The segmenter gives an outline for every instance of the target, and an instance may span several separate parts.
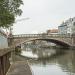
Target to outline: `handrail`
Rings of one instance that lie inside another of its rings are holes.
[[[71,35],[67,34],[22,34],[18,35],[13,35],[13,38],[20,37],[46,37],[44,36],[51,37],[71,37]]]
[[[0,49],[0,57],[14,50],[14,48],[6,48],[4,49]]]

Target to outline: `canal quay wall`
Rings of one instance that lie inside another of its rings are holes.
[[[0,75],[6,75],[7,72],[10,66],[10,62],[9,59],[11,55],[11,51],[8,47],[7,49],[0,49]]]
[[[16,61],[12,60],[14,59],[12,53],[14,52],[14,48],[8,48],[6,49],[0,49],[0,75],[32,75],[32,72],[29,65],[28,65],[27,61],[18,61],[20,60]],[[18,57],[18,59],[19,59],[19,58]],[[11,60],[10,61],[10,59],[11,59]],[[11,62],[12,62],[12,63],[11,64]]]

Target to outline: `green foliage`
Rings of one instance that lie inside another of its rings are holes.
[[[20,16],[22,12],[20,8],[19,8],[21,4],[23,4],[22,0],[0,0],[0,27],[2,27],[9,28],[12,24],[13,22],[14,24],[15,18],[18,14]]]

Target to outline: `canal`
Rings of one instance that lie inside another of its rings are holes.
[[[27,46],[27,44],[23,49],[18,51],[16,49],[16,55],[15,56],[20,58],[20,62],[21,61],[25,61],[24,60],[28,62],[31,69],[33,75],[75,75],[75,50],[68,49],[62,48],[52,48],[54,47],[47,48],[43,48],[31,46]],[[17,58],[13,59],[16,61],[19,60],[19,59],[15,59]]]

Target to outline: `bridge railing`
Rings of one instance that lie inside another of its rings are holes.
[[[62,34],[64,35],[58,34],[50,34],[46,36],[51,37],[56,37],[54,38],[59,37],[63,37],[61,38],[66,37],[72,37],[68,34]]]
[[[19,38],[22,37],[20,38],[25,37],[29,38],[30,36],[30,38],[33,37],[43,36],[40,34],[21,34],[19,35],[13,35],[14,38]]]
[[[43,38],[46,37],[71,37],[71,35],[67,34],[65,35],[64,33],[63,35],[59,34],[22,34],[18,35],[13,35],[13,38],[32,38],[43,37]]]

